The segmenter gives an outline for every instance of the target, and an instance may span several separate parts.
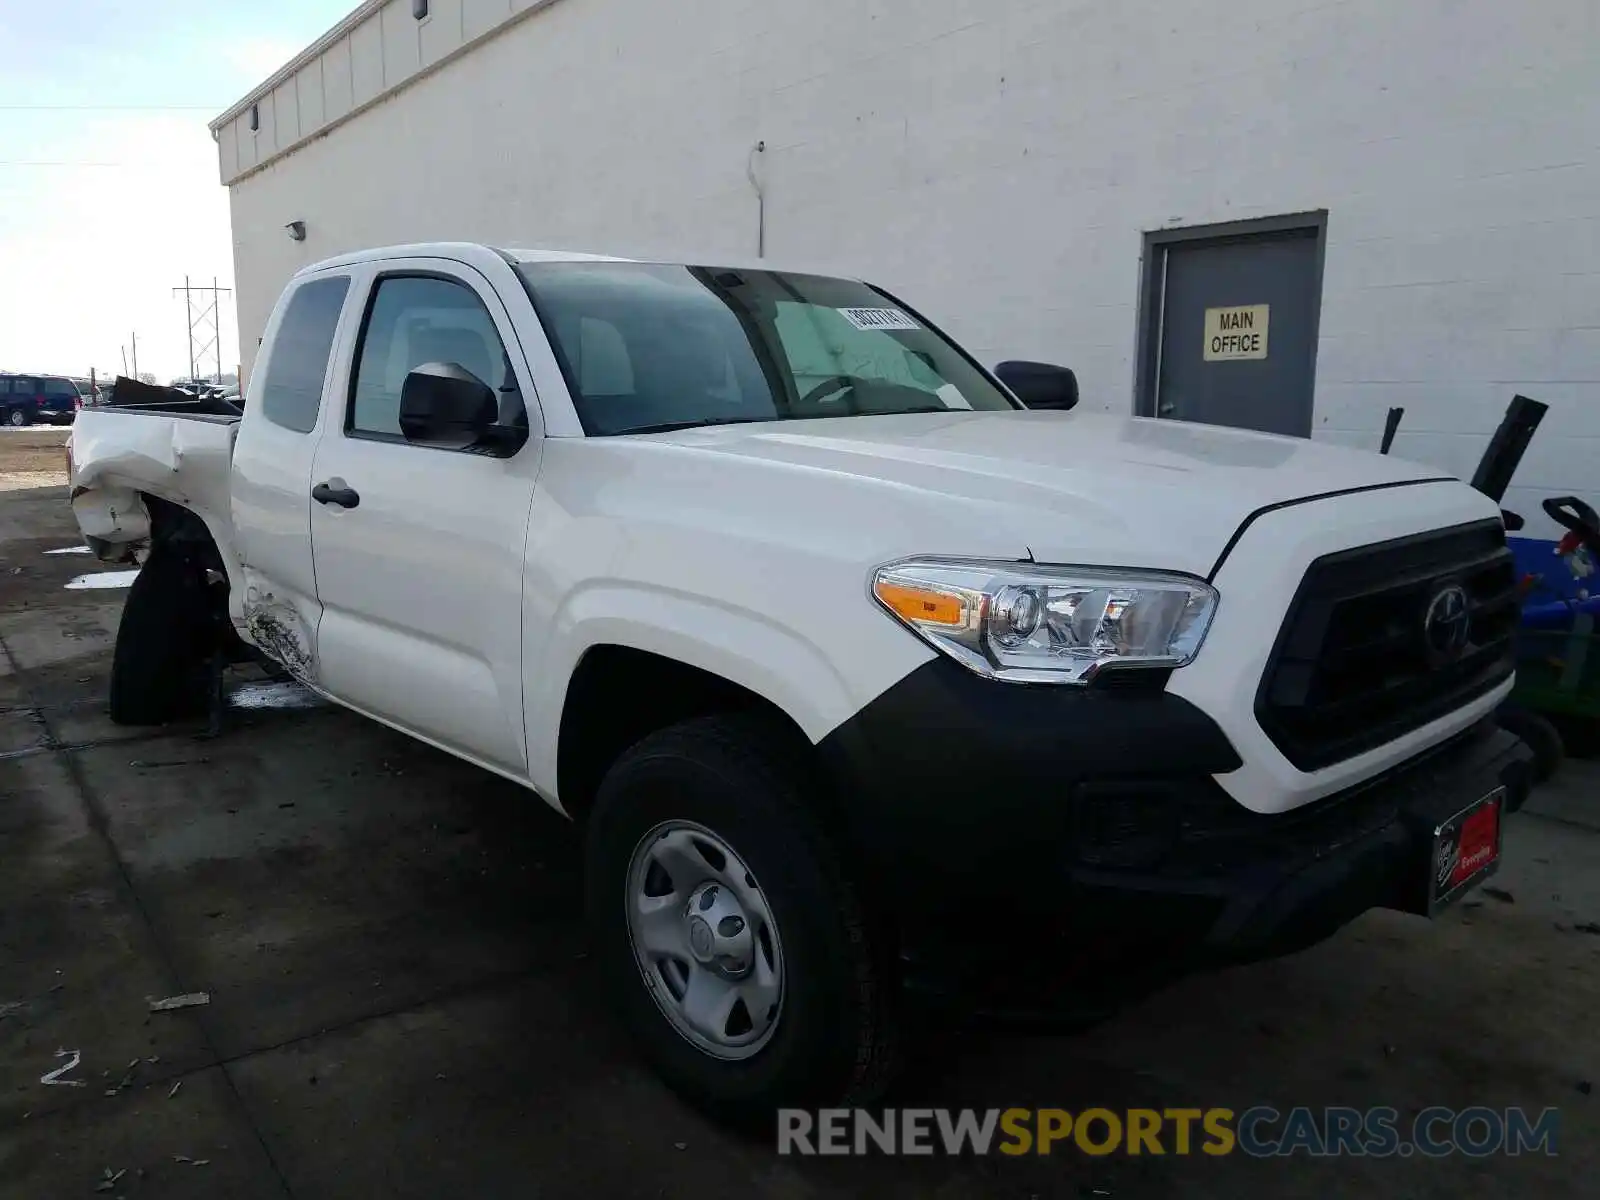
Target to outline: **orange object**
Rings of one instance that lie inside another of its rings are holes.
[[[880,581],[874,584],[874,592],[878,599],[899,616],[926,624],[960,626],[966,624],[967,604],[961,597],[949,593]]]

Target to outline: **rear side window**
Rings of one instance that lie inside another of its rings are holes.
[[[47,396],[57,396],[76,397],[78,393],[76,388],[70,381],[63,379],[45,379],[43,383],[43,394]]]
[[[332,344],[349,285],[348,276],[315,279],[301,285],[291,297],[272,346],[261,388],[261,414],[274,424],[303,434],[311,431],[317,423]]]

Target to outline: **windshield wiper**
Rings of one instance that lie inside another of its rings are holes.
[[[749,423],[774,419],[761,417],[743,417],[735,418],[713,417],[674,422],[669,422],[633,427],[618,431],[619,434],[633,434],[667,432],[700,427]]]

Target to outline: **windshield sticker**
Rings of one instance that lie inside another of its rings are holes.
[[[908,315],[899,309],[887,308],[842,308],[838,310],[857,330],[868,331],[884,330],[891,331],[916,330],[920,328]]]

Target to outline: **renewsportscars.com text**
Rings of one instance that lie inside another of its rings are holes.
[[[1559,1110],[1430,1107],[1408,1116],[1389,1106],[1364,1109],[1257,1106],[1238,1111],[1221,1107],[1112,1110],[1108,1108],[890,1109],[875,1112],[859,1109],[779,1110],[776,1146],[780,1154],[819,1155],[1044,1155],[1066,1153],[1090,1155],[1245,1155],[1253,1157],[1412,1157],[1556,1154]]]

